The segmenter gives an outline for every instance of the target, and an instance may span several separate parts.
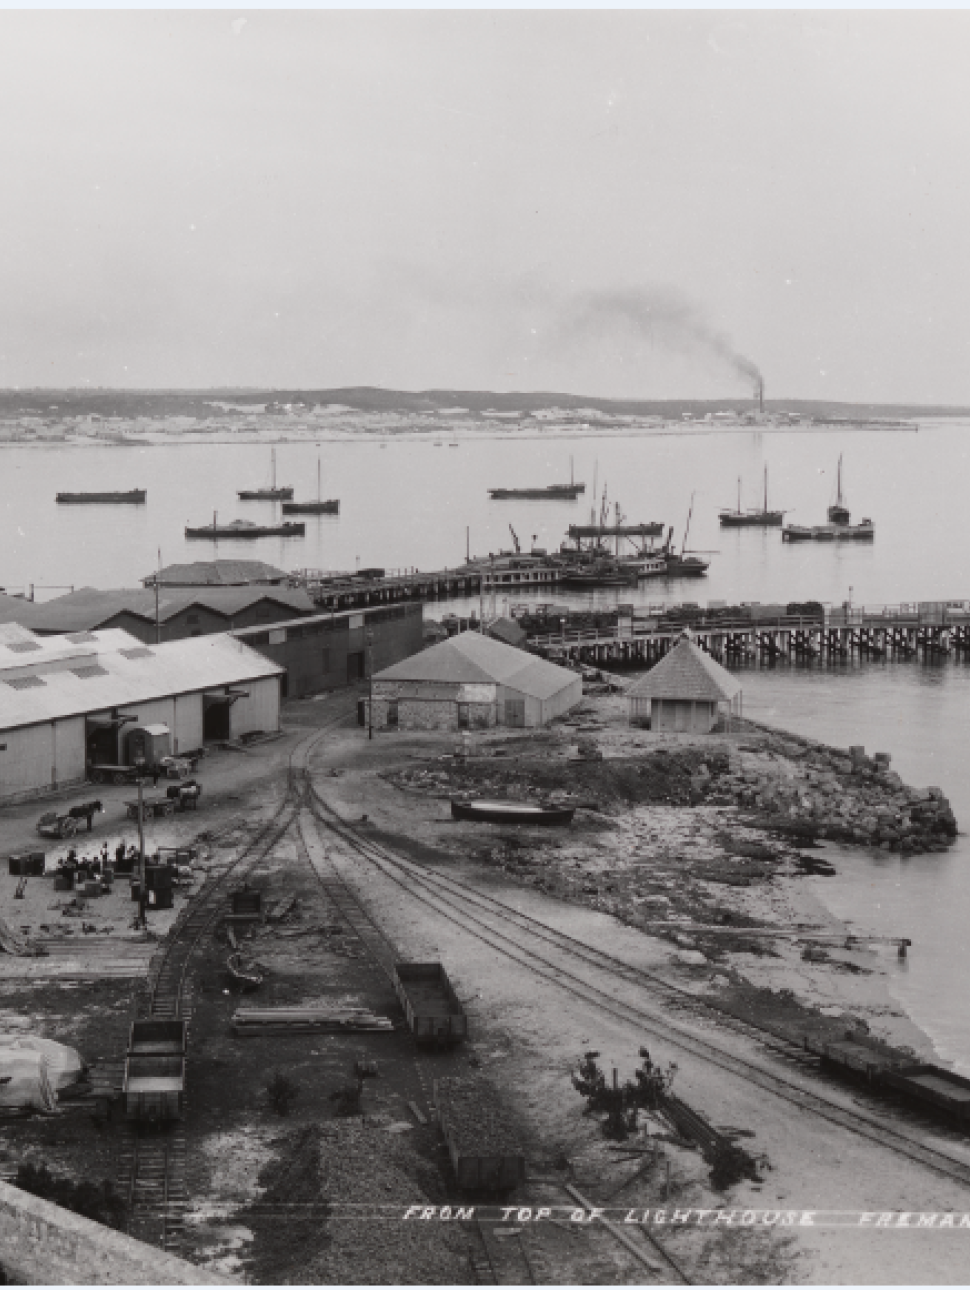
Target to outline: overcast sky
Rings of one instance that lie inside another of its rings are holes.
[[[739,396],[763,370],[768,396],[970,402],[970,15],[964,13],[390,12],[91,12],[0,13],[1,212],[0,385],[382,386],[560,390],[616,396]]]

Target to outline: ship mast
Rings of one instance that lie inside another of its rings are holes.
[[[318,481],[318,493],[317,500],[318,504],[322,501],[321,480],[321,467],[320,458],[318,454],[318,467],[317,471]]]
[[[768,473],[767,466],[764,467],[764,503],[763,510],[767,515],[768,509],[768,494],[767,487]]]
[[[275,448],[271,448],[271,490],[275,492],[276,484],[276,465]]]

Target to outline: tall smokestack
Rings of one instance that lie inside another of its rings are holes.
[[[758,391],[759,401],[759,412],[764,413],[764,381],[762,377],[759,381]]]

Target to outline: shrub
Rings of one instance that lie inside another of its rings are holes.
[[[280,1116],[285,1116],[289,1115],[291,1107],[299,1095],[300,1087],[280,1070],[276,1068],[265,1082],[264,1087],[271,1106],[275,1113]]]

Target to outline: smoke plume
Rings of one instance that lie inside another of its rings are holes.
[[[756,364],[737,350],[729,338],[710,324],[701,308],[673,288],[658,287],[586,292],[572,298],[566,305],[554,330],[554,338],[561,345],[573,347],[624,334],[709,363],[716,363],[728,369],[750,386],[757,396],[763,378]]]

